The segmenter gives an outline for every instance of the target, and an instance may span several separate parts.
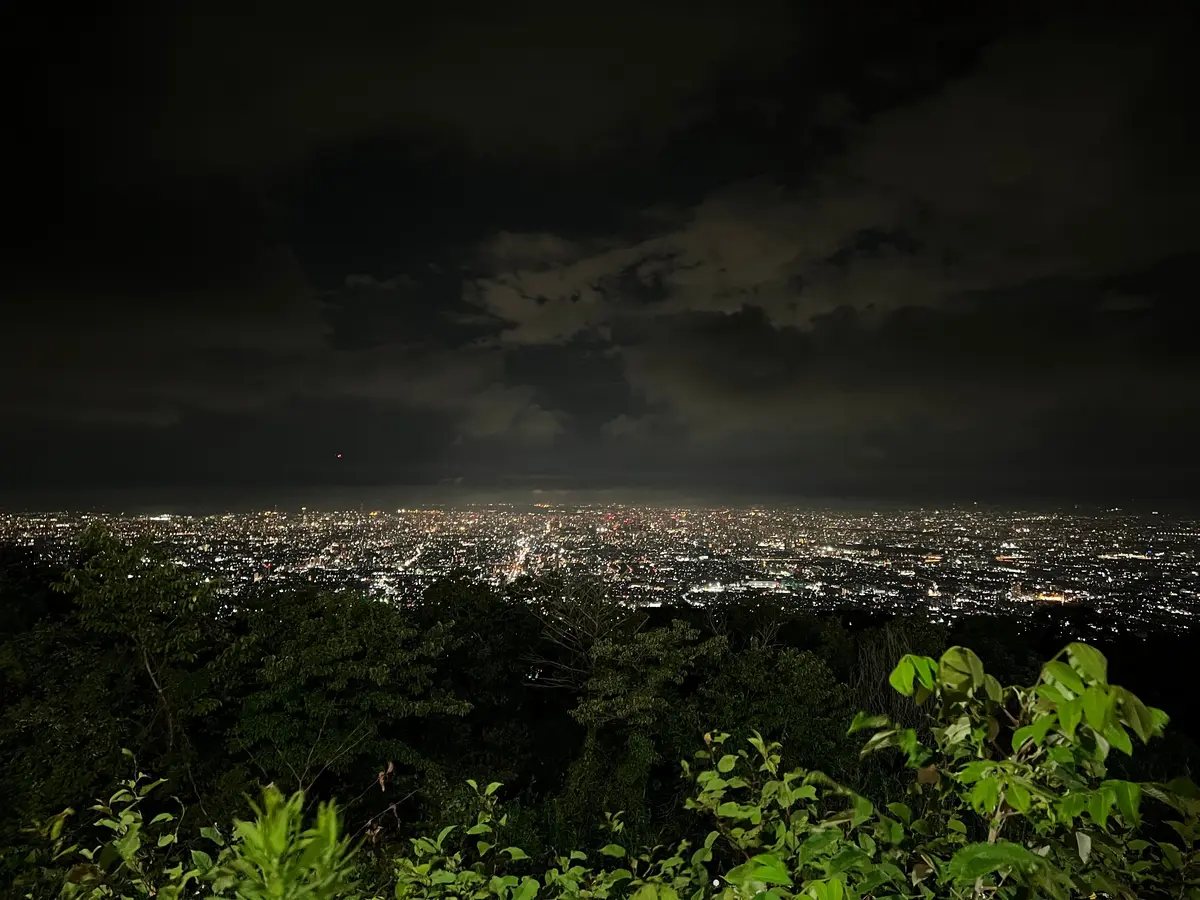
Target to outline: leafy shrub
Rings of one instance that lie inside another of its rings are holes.
[[[69,897],[179,897],[199,884],[217,898],[394,897],[398,900],[710,900],[845,900],[849,898],[1011,898],[1095,896],[1200,898],[1200,795],[1190,782],[1140,783],[1108,777],[1107,761],[1161,735],[1168,717],[1108,680],[1106,657],[1087,645],[1070,644],[1044,667],[1031,687],[1003,687],[970,650],[954,646],[939,659],[906,653],[888,680],[928,718],[918,727],[896,726],[883,717],[858,714],[849,731],[871,731],[862,753],[898,752],[910,776],[907,798],[880,806],[817,770],[783,768],[781,746],[755,735],[735,752],[728,734],[706,734],[704,747],[682,770],[692,786],[686,806],[709,826],[704,840],[636,850],[625,845],[621,814],[607,815],[604,845],[535,860],[518,847],[504,845],[509,821],[496,800],[501,785],[468,783],[478,808],[473,821],[411,840],[411,850],[392,861],[392,877],[352,882],[354,859],[332,806],[319,808],[314,826],[304,828],[303,796],[267,791],[251,822],[237,822],[227,847],[215,830],[201,832],[221,849],[216,858],[194,848],[185,867],[177,845],[178,823],[172,813],[160,813],[143,826],[139,807],[157,784],[140,776],[95,810],[113,837],[93,851],[63,846],[62,817],[43,826],[48,849],[25,865],[26,884],[39,891],[57,881]]]
[[[45,848],[24,860],[24,870],[13,886],[26,898],[59,896],[81,900],[158,897],[168,900],[196,896],[245,900],[282,900],[286,898],[325,900],[355,896],[350,841],[341,835],[341,819],[332,803],[319,805],[312,826],[304,826],[304,796],[298,792],[287,798],[272,786],[264,790],[260,804],[250,804],[255,818],[247,821],[235,820],[229,842],[216,827],[200,827],[198,845],[185,852],[180,846],[180,829],[184,816],[162,811],[146,821],[142,807],[164,780],[152,780],[140,771],[109,798],[90,807],[97,817],[93,825],[107,835],[100,844],[91,848],[65,842],[64,825],[75,812],[69,809],[40,826]]]
[[[839,900],[866,897],[1066,897],[1102,893],[1123,897],[1200,897],[1200,853],[1196,846],[1200,799],[1191,783],[1142,784],[1106,778],[1105,762],[1111,750],[1132,754],[1131,734],[1144,743],[1161,734],[1167,717],[1107,680],[1107,661],[1091,647],[1073,643],[1046,665],[1034,686],[1002,688],[970,650],[952,647],[940,660],[907,654],[889,677],[893,687],[933,713],[932,743],[922,743],[915,728],[895,728],[884,718],[859,714],[850,730],[874,730],[863,753],[898,748],[912,773],[909,802],[893,802],[882,809],[816,770],[781,771],[780,745],[751,738],[752,751],[726,752],[727,735],[708,736],[688,806],[709,819],[713,828],[701,846],[679,845],[634,856],[615,843],[598,850],[617,865],[590,866],[582,852],[559,858],[538,877],[519,875],[512,868],[524,855],[512,848],[498,852],[485,839],[469,849],[445,850],[448,829],[436,841],[414,840],[414,854],[400,861],[398,896],[429,900],[465,896],[528,900],[533,897],[724,898]],[[1143,796],[1159,801],[1153,815],[1174,831],[1174,840],[1150,840],[1142,808]],[[490,834],[494,814],[488,806],[466,834]]]

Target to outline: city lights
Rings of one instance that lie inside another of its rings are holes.
[[[159,515],[138,516],[53,514],[0,516],[0,541],[25,548],[45,558],[63,559],[73,537],[97,521],[127,540],[145,535],[169,548],[177,564],[204,571],[234,591],[263,582],[305,581],[328,587],[355,587],[383,600],[410,601],[439,579],[456,572],[497,587],[549,575],[600,581],[613,601],[635,605],[704,604],[733,596],[757,597],[819,611],[857,607],[885,612],[925,612],[939,621],[963,615],[1067,604],[1095,609],[1111,627],[1188,626],[1200,611],[1196,574],[1200,544],[1200,523],[1110,511],[1101,515],[1016,513],[966,508],[854,512],[804,509],[662,508],[610,505],[558,506],[541,503],[395,510],[264,512],[213,516]]]

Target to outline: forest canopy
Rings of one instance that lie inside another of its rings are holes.
[[[526,579],[502,589],[449,577],[410,606],[298,584],[261,584],[235,593],[169,561],[150,544],[126,544],[93,530],[61,571],[12,553],[0,569],[5,640],[0,645],[0,838],[4,878],[18,896],[163,896],[200,885],[213,896],[617,897],[750,897],[1067,896],[1084,889],[1126,896],[1194,896],[1197,888],[1194,719],[1187,637],[1079,645],[1062,610],[1016,619],[965,619],[948,628],[917,619],[821,616],[756,601],[638,610],[611,601],[602,584]],[[275,893],[283,878],[299,893]]]

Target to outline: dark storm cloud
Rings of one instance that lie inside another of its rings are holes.
[[[971,73],[918,100],[877,115],[853,129],[845,152],[829,159],[795,189],[764,178],[721,188],[650,237],[571,248],[546,234],[530,235],[525,253],[515,252],[518,235],[502,236],[510,256],[523,262],[471,285],[466,297],[507,324],[498,339],[509,344],[561,343],[577,335],[612,336],[632,388],[651,408],[640,417],[621,414],[605,429],[611,439],[629,441],[660,434],[665,421],[682,428],[693,445],[727,448],[754,441],[765,458],[777,442],[777,462],[809,460],[823,468],[850,453],[912,468],[931,447],[953,440],[979,463],[994,464],[999,446],[1012,452],[1047,445],[1046,426],[1065,411],[1064,428],[1082,428],[1080,409],[1104,416],[1110,428],[1145,417],[1149,408],[1177,422],[1175,445],[1185,441],[1199,386],[1186,347],[1169,343],[1182,311],[1156,287],[1132,305],[1146,316],[1120,316],[1129,302],[1114,283],[1151,284],[1158,270],[1180,274],[1181,263],[1156,263],[1197,246],[1200,198],[1193,169],[1169,174],[1146,162],[1163,152],[1175,129],[1158,92],[1180,90],[1170,79],[1179,49],[1163,31],[1119,31],[1073,22],[991,46]],[[661,301],[630,307],[615,286],[630,275],[662,292]]]
[[[589,11],[528,4],[448,16],[316,19],[258,8],[236,18],[168,10],[130,24],[105,23],[67,67],[15,195],[15,215],[29,223],[6,277],[0,376],[21,388],[0,396],[0,415],[19,439],[1,451],[9,482],[440,483],[832,492],[1134,488],[1160,470],[1163,484],[1200,483],[1187,451],[1200,390],[1190,337],[1198,324],[1191,286],[1200,256],[1200,193],[1193,137],[1182,124],[1189,48],[1173,24],[1070,20],[998,25],[976,15],[918,24],[871,4],[822,13],[769,2]],[[100,59],[123,45],[120,64]]]
[[[1164,55],[1164,35],[1092,30],[1072,23],[997,45],[986,51],[976,70],[915,103],[881,113],[853,130],[848,151],[828,160],[795,190],[766,178],[723,187],[683,214],[678,225],[631,244],[614,235],[597,248],[569,245],[546,234],[527,235],[527,248],[518,253],[519,235],[500,235],[512,259],[533,261],[525,267],[513,266],[473,286],[473,300],[511,325],[507,340],[536,342],[603,327],[619,300],[611,281],[633,273],[641,283],[665,290],[668,309],[732,311],[750,300],[766,307],[775,322],[796,324],[845,304],[859,309],[941,304],[952,296],[1055,276],[1094,277],[1152,261],[1195,246],[1200,199],[1193,167],[1169,174],[1146,163],[1176,127],[1171,118],[1145,114],[1174,58]],[[853,253],[869,234],[889,235],[868,253]],[[542,246],[553,246],[553,254],[536,256]]]
[[[331,17],[328,9],[253,4],[235,15],[177,8],[148,25],[158,46],[153,70],[161,82],[146,111],[155,122],[140,158],[160,164],[277,171],[297,166],[327,148],[388,134],[414,139],[418,152],[452,145],[486,158],[575,166],[614,151],[647,153],[705,112],[702,93],[716,79],[732,71],[743,76],[777,61],[795,38],[791,4],[762,0],[747,5],[610,3],[592,8],[528,0],[501,5],[474,3],[432,13],[378,5]]]
[[[261,204],[251,195],[205,180],[160,184],[155,191],[126,188],[79,190],[45,255],[17,260],[14,282],[8,286],[4,329],[0,337],[0,367],[24,388],[0,398],[4,412],[87,420],[166,422],[176,419],[180,405],[194,404],[251,410],[288,390],[289,366],[323,346],[326,327],[316,298],[295,255],[264,228]]]

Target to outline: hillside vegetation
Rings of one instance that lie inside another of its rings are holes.
[[[1193,664],[1176,643],[1106,648],[1132,690],[1112,684],[1105,652],[1069,639],[1069,623],[1053,616],[968,622],[952,633],[920,621],[818,618],[755,603],[636,612],[606,599],[598,586],[526,581],[499,592],[461,578],[446,580],[410,608],[293,585],[259,586],[233,598],[144,545],[129,546],[92,531],[68,571],[51,572],[14,557],[0,571],[5,640],[0,647],[0,835],[3,896],[164,897],[633,898],[637,900],[886,897],[1200,897],[1199,796],[1187,777],[1197,756],[1187,728]],[[1186,714],[1172,725],[1159,706]]]

